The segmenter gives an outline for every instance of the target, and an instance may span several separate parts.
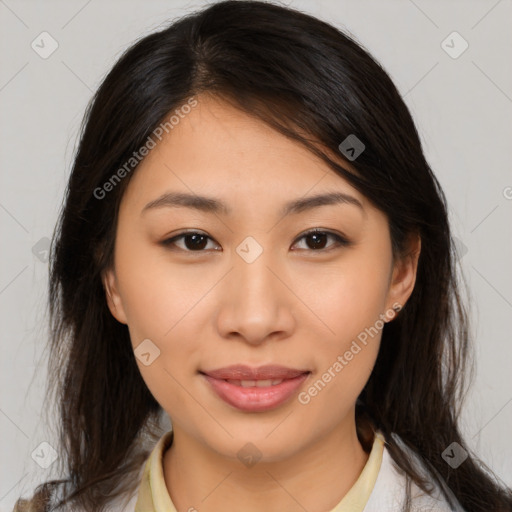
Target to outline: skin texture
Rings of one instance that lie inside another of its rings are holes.
[[[337,504],[356,481],[368,459],[356,435],[355,402],[370,375],[378,353],[381,333],[374,335],[335,377],[305,405],[295,397],[275,410],[263,412],[241,412],[218,398],[198,371],[242,363],[252,366],[279,364],[312,372],[299,391],[305,391],[347,351],[360,332],[373,325],[397,303],[403,306],[413,290],[420,247],[419,239],[414,239],[409,256],[393,261],[387,217],[352,186],[299,144],[284,137],[256,119],[213,97],[200,95],[197,106],[173,128],[139,165],[122,199],[117,228],[114,267],[103,274],[110,310],[118,321],[127,324],[134,349],[147,338],[160,349],[160,355],[147,367],[137,360],[144,381],[173,422],[174,444],[165,452],[163,464],[167,489],[179,512],[194,508],[203,511],[251,511],[325,512]],[[141,212],[146,204],[170,190],[212,196],[224,200],[233,211],[231,215],[208,213],[186,208],[162,207]],[[360,200],[364,210],[350,204],[329,205],[283,217],[278,212],[285,202],[307,196],[339,190]],[[248,264],[235,250],[250,235],[264,250],[256,260]],[[191,228],[208,236],[198,251],[189,237],[166,247],[161,242]],[[352,245],[341,246],[330,236],[318,242],[302,235],[314,227],[345,235]],[[260,461],[248,469],[236,454],[249,441],[262,453]],[[339,161],[349,169],[354,169],[338,155]]]

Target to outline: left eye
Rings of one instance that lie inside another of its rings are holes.
[[[327,251],[337,247],[350,245],[351,242],[344,237],[333,232],[317,230],[312,230],[299,237],[296,241],[307,240],[311,241],[308,245],[313,246],[313,252]],[[180,250],[187,252],[204,252],[206,241],[209,240],[213,241],[213,239],[203,233],[195,231],[189,231],[175,236],[160,243],[166,247],[170,247],[175,246]],[[325,241],[330,238],[336,242],[325,249]],[[178,247],[176,242],[183,240],[185,247]]]
[[[315,252],[322,251],[326,251],[337,247],[350,245],[350,242],[344,237],[333,232],[317,230],[313,230],[306,233],[297,239],[300,240],[312,240],[314,249]],[[326,249],[323,247],[324,243],[329,237],[335,241],[330,247]]]

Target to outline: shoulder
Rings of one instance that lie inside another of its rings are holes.
[[[384,444],[381,466],[373,489],[363,512],[400,512],[405,503],[407,479],[406,475],[394,462],[385,445]],[[431,495],[426,493],[411,480],[411,512],[465,512],[461,507],[452,509],[440,490],[436,488],[435,492]]]

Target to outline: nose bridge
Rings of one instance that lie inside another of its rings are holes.
[[[237,332],[243,336],[246,341],[255,344],[262,342],[270,333],[277,331],[287,331],[291,329],[293,317],[287,299],[286,287],[278,276],[280,266],[277,261],[277,253],[270,248],[266,248],[252,236],[248,236],[234,249],[233,258],[233,268],[230,274],[231,284],[228,288],[228,296],[224,296],[219,319],[219,328],[226,334]]]
[[[275,275],[277,265],[275,252],[269,247],[262,245],[267,242],[260,243],[254,236],[248,236],[235,248],[234,270],[235,278],[239,284],[240,292],[247,294],[246,299],[259,301],[265,299],[265,295],[269,294],[276,297],[279,293],[277,279]],[[259,237],[261,241],[264,237]]]

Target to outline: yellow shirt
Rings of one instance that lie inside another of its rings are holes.
[[[163,470],[163,454],[172,443],[173,435],[172,429],[164,435],[155,446],[146,463],[139,489],[134,512],[177,512],[166,487]],[[384,446],[384,437],[378,430],[374,437],[373,445],[368,459],[358,479],[342,499],[330,512],[362,512],[374,487],[381,465]]]

